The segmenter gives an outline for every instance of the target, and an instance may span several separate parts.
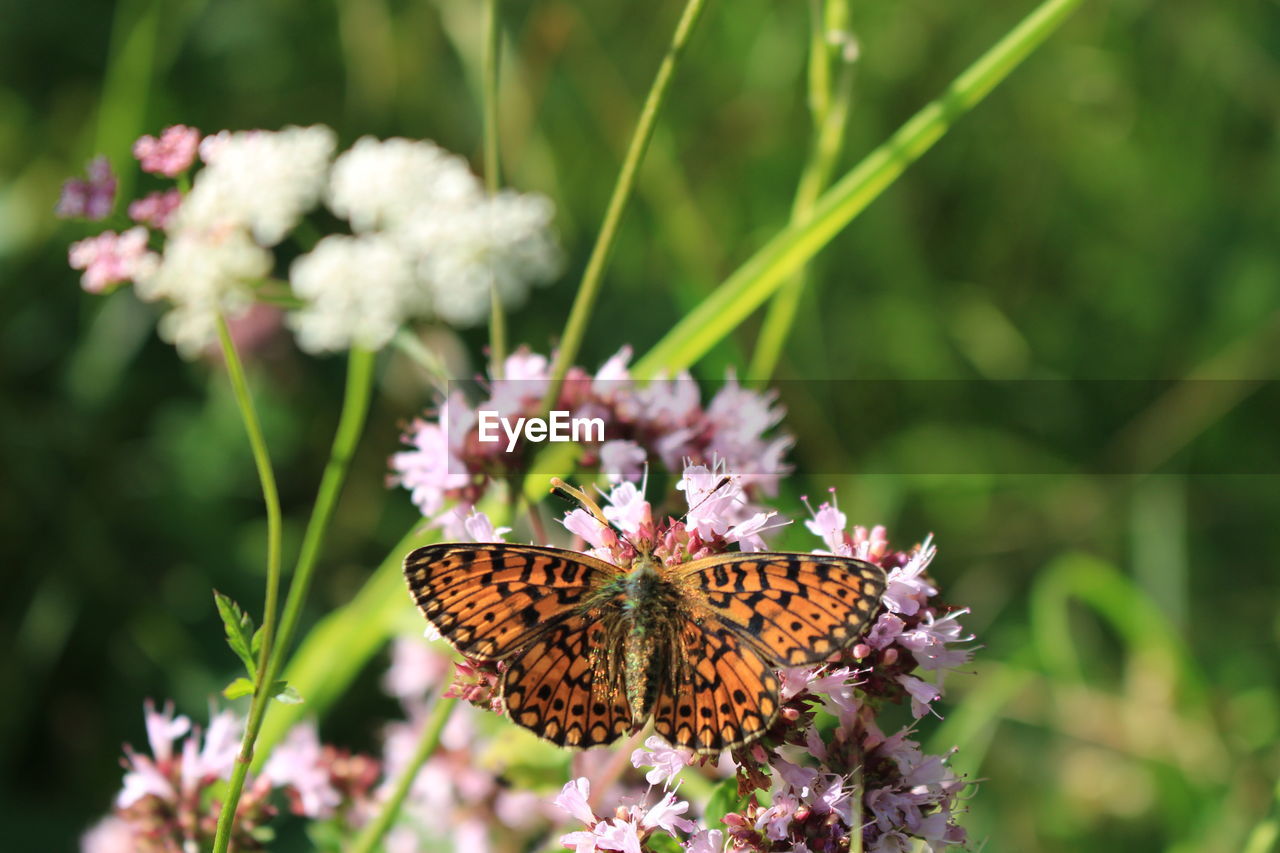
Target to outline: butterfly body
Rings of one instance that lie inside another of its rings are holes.
[[[558,744],[579,748],[605,744],[653,719],[657,731],[671,742],[705,754],[740,746],[763,735],[781,709],[776,668],[818,663],[853,643],[867,626],[885,587],[881,568],[852,558],[780,553],[729,553],[671,566],[644,552],[622,567],[576,552],[533,546],[497,544],[442,544],[420,548],[406,558],[405,571],[411,592],[428,621],[465,656],[505,664],[498,688],[511,720]]]

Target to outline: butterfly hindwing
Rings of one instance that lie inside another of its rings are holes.
[[[559,745],[583,748],[611,743],[632,727],[631,715],[624,697],[615,693],[606,682],[606,650],[602,644],[604,627],[581,613],[566,618],[537,637],[519,654],[510,659],[501,681],[501,691],[508,714],[514,722]]]
[[[773,668],[748,644],[710,615],[686,625],[682,633],[683,650],[688,667],[682,678],[660,697],[654,710],[655,730],[672,744],[706,754],[740,746],[757,738],[772,725],[779,711],[779,682]]]
[[[547,628],[570,615],[589,592],[618,572],[617,568],[592,557],[560,549],[510,544],[455,543],[430,545],[415,550],[406,557],[404,571],[411,593],[425,617],[462,655],[495,661],[512,655]]]
[[[886,585],[882,568],[862,560],[837,556],[791,553],[740,553],[719,555],[685,564],[680,571],[688,586],[698,590],[710,610],[778,667],[818,663],[856,641],[873,618]]]

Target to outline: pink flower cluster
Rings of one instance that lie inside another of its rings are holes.
[[[159,261],[158,254],[148,250],[149,227],[164,229],[181,203],[182,194],[175,188],[152,193],[129,204],[128,215],[137,225],[122,232],[106,231],[72,244],[69,250],[69,264],[74,269],[83,270],[82,287],[90,293],[101,293],[117,285],[136,280],[154,271]],[[72,179],[64,184],[56,212],[59,217],[99,220],[109,215],[114,204],[118,183],[107,158],[99,156],[89,164],[88,180]],[[164,130],[158,139],[146,134],[134,144],[133,152],[144,171],[172,178],[186,172],[194,164],[201,136],[197,129],[176,124]]]
[[[955,646],[969,641],[956,621],[966,610],[950,610],[934,601],[939,589],[925,572],[936,551],[929,540],[907,552],[890,550],[883,527],[846,529],[847,520],[833,501],[822,505],[805,526],[824,540],[825,552],[865,559],[886,568],[888,584],[877,619],[861,641],[822,666],[782,671],[784,708],[779,721],[766,737],[739,755],[739,793],[746,798],[746,808],[726,816],[725,825],[734,851],[796,850],[817,853],[846,849],[851,835],[860,832],[862,847],[872,853],[905,853],[921,842],[931,851],[965,843],[965,833],[956,820],[958,797],[968,784],[946,765],[947,756],[925,755],[911,736],[914,724],[886,737],[876,720],[883,706],[909,702],[916,719],[928,714],[942,693],[941,676],[970,659],[970,649]],[[829,733],[816,727],[814,709],[823,705],[838,721]],[[754,792],[772,789],[768,807],[756,804]],[[926,681],[914,672],[934,673],[936,681]]]
[[[578,853],[594,853],[598,850],[622,851],[626,853],[641,853],[642,846],[653,833],[664,833],[675,838],[677,831],[688,833],[696,830],[696,824],[682,816],[689,808],[689,803],[678,799],[675,791],[666,790],[658,800],[651,804],[636,803],[619,807],[609,821],[597,816],[588,803],[590,784],[588,778],[580,777],[565,784],[554,800],[555,804],[571,816],[587,825],[588,829],[571,832],[561,836],[560,843]]]
[[[126,772],[113,811],[81,839],[81,853],[180,853],[192,849],[204,849],[212,843],[221,806],[216,792],[221,781],[231,778],[245,723],[227,709],[214,715],[203,737],[186,716],[175,716],[171,702],[160,712],[148,700],[144,714],[151,755],[140,754],[127,745],[123,762]],[[275,749],[259,775],[250,779],[238,807],[232,849],[248,851],[264,849],[259,829],[277,813],[271,797],[280,790],[288,797],[292,813],[315,819],[341,818],[367,820],[374,785],[381,775],[378,761],[320,745],[314,723],[298,724]]]
[[[126,771],[121,790],[115,800],[115,812],[82,838],[82,853],[178,853],[191,847],[208,845],[213,840],[220,803],[209,799],[209,789],[231,776],[244,723],[228,710],[213,716],[203,737],[186,716],[175,716],[172,703],[159,712],[149,700],[145,705],[145,723],[151,754],[143,754],[126,745],[123,765]],[[245,792],[238,809],[235,844],[238,850],[262,849],[254,839],[254,830],[276,813],[268,800],[270,786],[254,785]]]
[[[387,849],[392,853],[413,853],[451,839],[454,849],[486,853],[494,848],[491,837],[530,842],[544,834],[557,812],[550,802],[530,791],[512,787],[503,781],[504,763],[480,724],[480,712],[465,704],[454,710],[442,733],[440,747],[418,770],[398,821],[387,837]],[[396,640],[392,648],[392,662],[383,683],[385,691],[400,700],[407,720],[388,725],[384,748],[386,780],[378,795],[387,793],[413,751],[428,717],[428,693],[437,693],[447,684],[452,659],[442,645],[407,637]]]
[[[109,160],[104,156],[97,156],[87,165],[87,179],[69,179],[64,184],[54,213],[61,218],[82,218],[96,221],[108,217],[114,205],[118,181],[112,170]]]
[[[732,376],[704,407],[698,385],[688,374],[638,385],[629,374],[630,347],[625,347],[593,374],[577,367],[570,369],[553,409],[571,412],[571,417],[600,418],[604,423],[604,441],[583,442],[579,468],[600,471],[614,481],[639,481],[647,465],[659,464],[678,472],[688,462],[727,465],[750,494],[774,494],[779,478],[790,470],[784,459],[793,439],[773,430],[783,416],[774,396],[743,389]],[[458,524],[494,480],[526,471],[534,450],[522,441],[508,454],[506,441],[480,442],[478,411],[494,412],[510,420],[541,415],[542,402],[551,382],[549,359],[523,349],[505,359],[503,380],[488,379],[489,398],[471,406],[459,391],[452,393],[433,415],[412,421],[402,439],[412,448],[392,456],[390,483],[407,488],[420,512],[446,525],[446,534],[457,539],[466,533]],[[461,509],[441,518],[439,514],[451,500]]]

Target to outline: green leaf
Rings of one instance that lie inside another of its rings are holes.
[[[305,701],[299,692],[285,681],[275,681],[271,688],[270,697],[284,704],[301,704]]]
[[[741,807],[741,801],[738,795],[736,777],[731,777],[717,784],[710,797],[704,813],[706,825],[710,828],[715,828],[723,823],[724,816],[730,812],[739,811]]]
[[[251,679],[256,676],[256,666],[251,649],[253,645],[250,638],[254,633],[253,620],[236,602],[214,589],[215,603],[223,622],[228,644],[238,657],[242,660]]]
[[[251,643],[251,650],[253,659],[256,660],[260,652],[262,640],[263,630],[261,626],[255,631],[253,633]]]
[[[645,849],[654,853],[681,853],[682,848],[679,842],[672,836],[659,833],[655,833],[647,838],[645,842]]]
[[[1065,20],[1082,0],[1046,0],[950,84],[947,90],[927,105],[830,188],[815,203],[808,219],[791,223],[754,254],[632,367],[632,375],[643,380],[689,367],[733,331],[780,288],[951,128],[952,124],[982,100]]]
[[[226,699],[234,699],[253,694],[253,683],[250,679],[243,677],[238,677],[223,689],[222,693]]]

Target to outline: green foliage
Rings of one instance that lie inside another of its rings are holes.
[[[710,826],[716,826],[720,824],[727,813],[740,810],[746,805],[738,794],[738,784],[735,776],[721,781],[715,787],[708,801],[704,816]]]
[[[259,632],[255,630],[252,618],[235,601],[215,590],[214,597],[219,614],[223,622],[227,642],[231,649],[243,662],[250,679],[255,678],[257,670],[256,655],[259,646]],[[234,683],[223,693],[230,698],[236,698],[226,692],[232,690]],[[235,696],[247,694],[236,691]],[[238,682],[246,679],[237,679]]]
[[[255,633],[231,600],[261,605],[263,541],[260,495],[223,373],[211,362],[182,363],[153,335],[154,312],[125,293],[100,301],[78,291],[63,252],[85,230],[50,218],[60,180],[101,149],[123,173],[134,137],[180,121],[210,130],[327,121],[349,142],[364,133],[432,138],[479,161],[478,46],[465,40],[468,3],[64,3],[25,5],[0,28],[0,186],[0,537],[12,575],[0,612],[8,650],[0,676],[22,687],[0,713],[0,818],[15,849],[68,849],[119,787],[119,742],[142,743],[141,699],[170,697],[195,717],[237,672],[219,635],[253,673]],[[852,522],[887,524],[897,543],[937,534],[939,578],[982,644],[971,674],[950,680],[944,721],[923,721],[919,736],[981,784],[965,819],[977,841],[992,850],[1261,852],[1275,848],[1280,725],[1274,474],[1187,477],[1175,463],[1155,477],[1002,474],[999,459],[1051,459],[994,408],[915,423],[908,413],[869,447],[858,442],[889,417],[881,407],[840,412],[829,384],[784,383],[798,469],[781,498],[802,518],[799,499],[835,485]],[[1271,378],[1280,326],[1274,192],[1280,156],[1273,99],[1280,49],[1273,10],[1261,5],[1121,3],[1083,3],[1071,22],[817,253],[778,372],[783,379]],[[695,327],[682,318],[772,242],[787,220],[809,138],[805,107],[806,3],[713,2],[657,130],[579,358],[592,367],[628,342],[642,355],[680,326],[697,345],[699,375],[718,378],[753,354],[757,319]],[[546,351],[561,330],[629,130],[677,8],[544,0],[507,6],[501,145],[508,182],[553,197],[569,263],[565,277],[509,318],[513,341]],[[305,712],[324,715],[326,740],[371,749],[367,734],[394,712],[375,686],[387,636],[421,629],[403,596],[397,556],[428,540],[403,494],[381,487],[400,423],[429,401],[425,375],[398,351],[384,362],[373,410],[300,629],[306,640],[285,676],[309,701],[271,709],[259,755]],[[851,169],[1033,7],[1022,0],[968,6],[945,0],[853,5],[861,51],[841,175]],[[306,360],[280,341],[251,357],[249,372],[280,481],[286,562],[296,553],[330,446],[342,381],[341,360]],[[1275,400],[1248,394],[1223,409],[1203,403],[1135,412],[1132,446],[1152,450],[1195,435],[1245,457],[1274,444]],[[981,460],[974,474],[866,474],[918,459]],[[1090,448],[1115,437],[1086,410],[1050,411]],[[486,334],[433,332],[442,352],[480,353]],[[531,750],[520,780],[534,783],[544,770]],[[810,548],[802,530],[790,530],[779,544]],[[227,592],[214,614],[207,605],[211,585]],[[449,356],[452,376],[476,369]]]

